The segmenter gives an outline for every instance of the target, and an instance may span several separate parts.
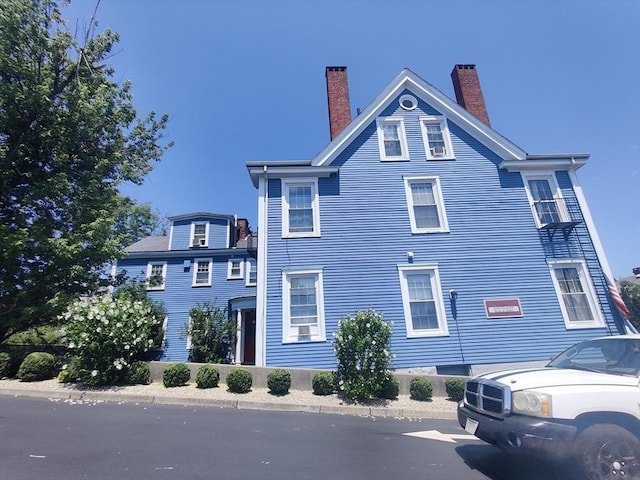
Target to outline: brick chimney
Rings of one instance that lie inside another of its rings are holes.
[[[451,73],[457,103],[484,123],[490,127],[490,123],[488,113],[485,104],[477,72],[475,65],[467,65],[457,64]]]
[[[325,73],[327,86],[328,105],[330,129],[330,136],[331,140],[338,136],[351,121],[351,116],[346,66],[328,66]]]
[[[236,224],[237,240],[242,240],[246,238],[251,232],[249,228],[248,220],[243,218],[238,218]]]

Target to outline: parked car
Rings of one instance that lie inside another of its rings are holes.
[[[535,453],[557,460],[567,475],[579,480],[624,479],[640,479],[640,334],[599,338],[579,343],[562,352],[543,368],[498,371],[471,378],[466,382],[464,398],[458,405],[458,420],[462,428],[479,438],[509,452]]]

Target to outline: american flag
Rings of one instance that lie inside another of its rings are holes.
[[[607,276],[606,278],[608,290],[613,301],[616,307],[622,316],[628,321],[630,314],[629,310],[621,296],[615,284]]]

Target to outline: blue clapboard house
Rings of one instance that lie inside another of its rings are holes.
[[[167,313],[164,326],[165,333],[162,360],[171,361],[187,361],[189,353],[189,339],[185,334],[185,327],[189,321],[189,311],[193,306],[207,302],[214,302],[219,307],[226,308],[229,317],[237,321],[237,342],[231,362],[252,365],[255,361],[255,321],[257,264],[256,253],[256,238],[249,230],[248,221],[231,216],[202,212],[197,212],[168,218],[171,223],[169,236],[149,236],[126,248],[126,257],[118,261],[115,274],[125,272],[128,279],[147,282],[147,296],[162,303]]]
[[[363,110],[352,120],[345,66],[326,69],[331,141],[316,157],[303,161],[253,161],[246,164],[258,196],[258,257],[256,283],[255,364],[264,366],[336,368],[331,339],[341,318],[360,310],[374,309],[393,323],[393,368],[435,366],[440,373],[467,373],[473,365],[544,360],[578,340],[625,332],[624,319],[617,314],[607,288],[607,277],[612,277],[576,171],[587,163],[588,154],[530,154],[491,128],[476,69],[474,65],[456,65],[452,73],[456,102],[406,68]],[[190,275],[183,255],[169,262],[166,296],[174,275]],[[191,237],[174,235],[172,247],[197,252]],[[229,297],[240,294],[233,283],[225,287]],[[209,252],[214,268],[226,265]],[[195,287],[190,296],[194,298],[201,292]]]

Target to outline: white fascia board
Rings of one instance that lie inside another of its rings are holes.
[[[407,89],[422,99],[501,157],[509,160],[522,159],[526,158],[526,152],[477,119],[458,104],[427,82],[423,80],[409,69],[404,69],[349,125],[312,160],[312,165],[321,166],[330,164],[356,136],[360,134],[389,104],[402,90]]]
[[[548,171],[559,170],[575,171],[585,165],[589,157],[589,154],[551,154],[549,155],[528,155],[524,160],[504,160],[500,163],[499,167],[510,172],[523,171],[550,170]]]
[[[269,164],[265,164],[258,167],[249,167],[249,170],[254,186],[258,186],[258,180],[266,174],[271,177],[278,178],[312,177],[317,178],[328,177],[332,174],[338,172],[339,168],[334,166],[320,167],[313,167],[309,165],[305,166],[272,166]]]

